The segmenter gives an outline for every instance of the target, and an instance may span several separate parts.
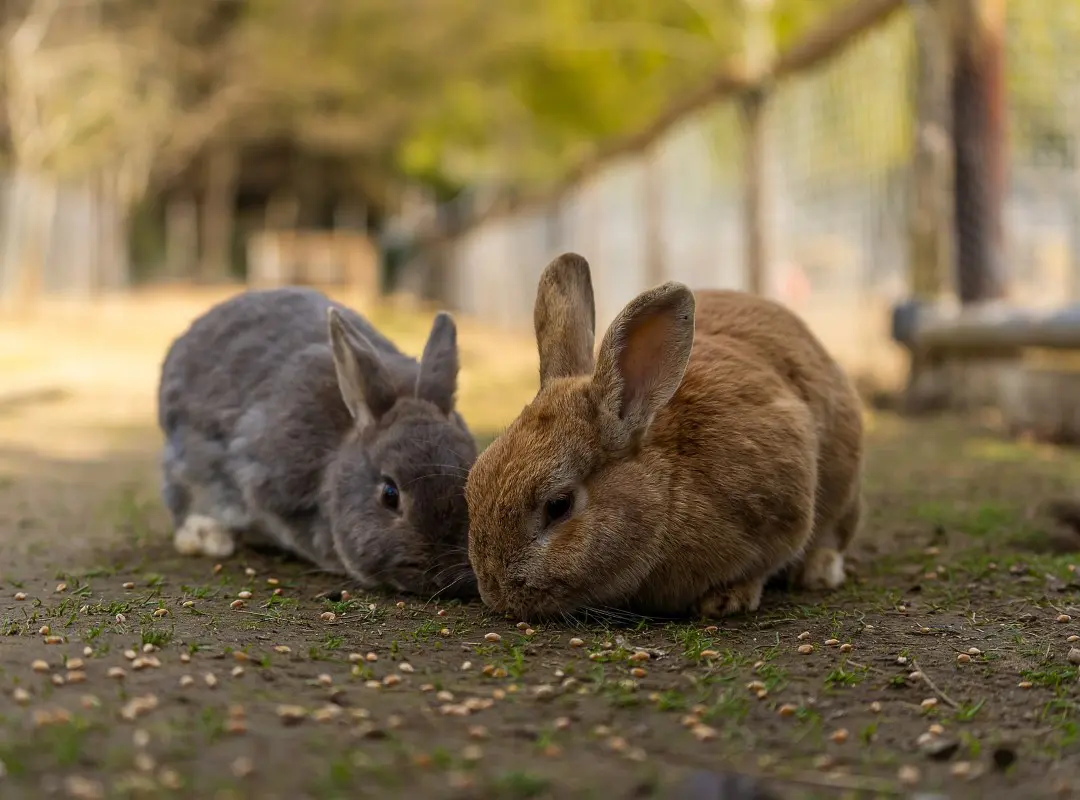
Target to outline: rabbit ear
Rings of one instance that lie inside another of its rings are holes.
[[[358,425],[366,425],[378,419],[392,407],[397,399],[392,377],[372,345],[364,335],[345,319],[337,309],[331,308],[328,313],[328,328],[339,388],[343,401]]]
[[[593,384],[598,388],[602,404],[626,426],[621,433],[632,439],[644,433],[655,415],[671,398],[681,383],[693,345],[695,308],[694,295],[684,284],[669,282],[640,295],[628,304],[610,326],[601,344]]]
[[[581,255],[566,253],[553,260],[545,269],[540,278],[534,312],[534,327],[539,351],[541,388],[554,378],[588,374],[592,371],[594,362],[595,313],[594,298],[588,262]]]
[[[441,312],[436,315],[420,361],[420,366],[416,386],[416,397],[432,403],[445,414],[449,414],[453,411],[459,365],[456,337],[456,326],[451,315],[445,312]]]

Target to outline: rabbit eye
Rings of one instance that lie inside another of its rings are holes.
[[[558,496],[547,501],[544,506],[545,522],[545,526],[561,521],[569,516],[573,507],[573,494],[566,493]]]
[[[394,481],[384,476],[380,497],[382,504],[387,508],[391,510],[397,510],[400,502],[400,492]]]

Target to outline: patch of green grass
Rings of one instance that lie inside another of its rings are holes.
[[[159,648],[163,648],[172,640],[174,633],[174,628],[167,630],[144,630],[141,635],[141,642],[144,646],[148,644]]]
[[[512,800],[527,800],[538,797],[549,790],[551,783],[549,779],[526,771],[510,771],[494,778],[491,783],[491,789],[496,797]]]

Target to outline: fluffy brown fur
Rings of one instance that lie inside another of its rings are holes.
[[[803,322],[776,302],[735,291],[692,291],[673,281],[638,295],[610,325],[593,364],[594,306],[588,263],[570,253],[551,262],[540,280],[534,318],[540,356],[541,388],[533,401],[476,462],[465,486],[470,516],[469,552],[484,602],[494,609],[531,617],[590,608],[621,608],[657,615],[699,613],[712,617],[757,609],[766,580],[783,572],[804,588],[834,588],[844,581],[843,555],[860,522],[861,406],[850,381]]]

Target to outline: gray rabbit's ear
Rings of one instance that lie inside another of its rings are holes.
[[[539,352],[541,389],[552,379],[590,374],[594,368],[595,306],[589,265],[585,258],[574,253],[565,253],[552,261],[544,270],[540,278],[534,309],[534,329]]]
[[[364,335],[346,320],[337,309],[331,308],[328,313],[329,335],[339,388],[343,401],[357,424],[363,426],[377,420],[393,406],[397,399],[392,377],[374,348]]]
[[[448,416],[454,409],[454,397],[456,392],[459,364],[455,322],[449,313],[441,312],[436,315],[421,358],[416,387],[416,396],[433,404]]]

